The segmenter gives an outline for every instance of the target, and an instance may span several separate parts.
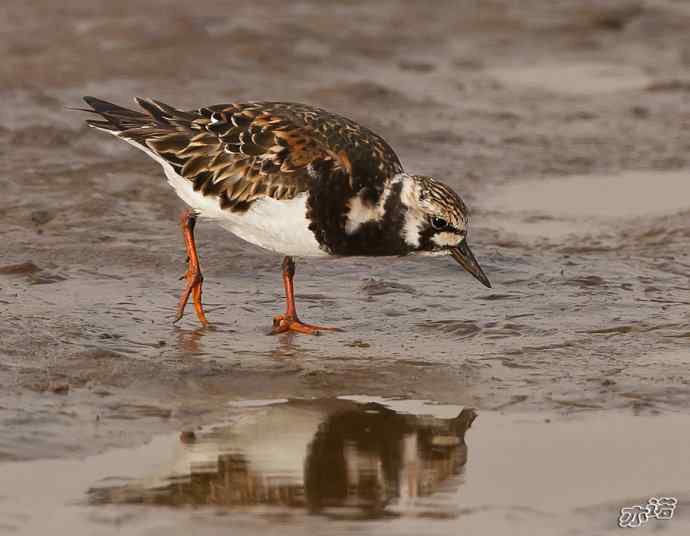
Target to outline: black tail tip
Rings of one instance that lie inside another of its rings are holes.
[[[83,99],[93,110],[97,112],[111,110],[118,107],[116,105],[92,96],[84,96]]]
[[[139,115],[139,113],[126,108],[101,99],[91,96],[83,96],[83,100],[91,107],[94,112],[101,114],[106,113],[124,115],[128,116]]]

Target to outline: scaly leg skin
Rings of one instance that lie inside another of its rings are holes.
[[[323,331],[340,331],[339,328],[318,326],[304,323],[299,320],[296,311],[293,280],[295,272],[295,264],[292,257],[286,256],[283,261],[282,266],[282,274],[287,303],[287,308],[285,314],[274,317],[272,334],[284,333],[290,331],[308,334],[316,335]]]
[[[187,283],[178,303],[176,311],[175,323],[181,319],[185,308],[191,294],[197,316],[204,327],[208,327],[209,323],[205,315],[201,299],[202,293],[203,276],[201,272],[199,261],[194,238],[194,230],[196,221],[196,217],[192,210],[187,209],[182,213],[181,222],[188,260],[188,269],[186,273],[182,278],[186,279]]]

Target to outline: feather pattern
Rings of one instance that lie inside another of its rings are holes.
[[[219,198],[220,208],[235,212],[245,212],[258,198],[267,197],[277,200],[288,200],[308,191],[314,181],[320,179],[315,170],[326,169],[346,176],[352,193],[368,189],[380,191],[387,180],[403,170],[400,161],[390,147],[380,136],[344,117],[308,105],[280,102],[252,102],[214,105],[193,111],[181,111],[154,99],[135,99],[145,112],[134,111],[91,97],[84,97],[88,105],[103,119],[88,121],[91,126],[110,131],[118,136],[148,149],[168,163],[186,180],[191,182],[195,191]]]

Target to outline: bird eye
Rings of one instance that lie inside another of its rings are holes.
[[[432,217],[431,220],[432,227],[436,229],[436,230],[440,230],[446,228],[448,224],[446,220],[442,218],[438,217]]]

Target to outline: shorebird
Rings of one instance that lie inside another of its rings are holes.
[[[99,120],[87,120],[89,125],[119,137],[139,149],[161,164],[170,185],[190,208],[183,212],[181,221],[188,262],[186,284],[176,309],[175,322],[181,319],[190,294],[200,323],[209,325],[202,304],[203,278],[194,237],[196,218],[212,219],[240,238],[268,250],[283,254],[282,276],[287,302],[286,313],[274,317],[272,333],[292,331],[310,334],[337,329],[304,323],[297,315],[293,282],[296,267],[293,257],[358,256],[450,255],[466,270],[487,287],[492,286],[466,242],[470,215],[464,202],[450,187],[431,177],[406,173],[395,152],[381,136],[345,117],[308,105],[285,102],[250,102],[214,105],[184,112],[157,100],[135,98],[142,111],[131,110],[93,97],[83,97],[91,109],[81,109],[101,116]]]

